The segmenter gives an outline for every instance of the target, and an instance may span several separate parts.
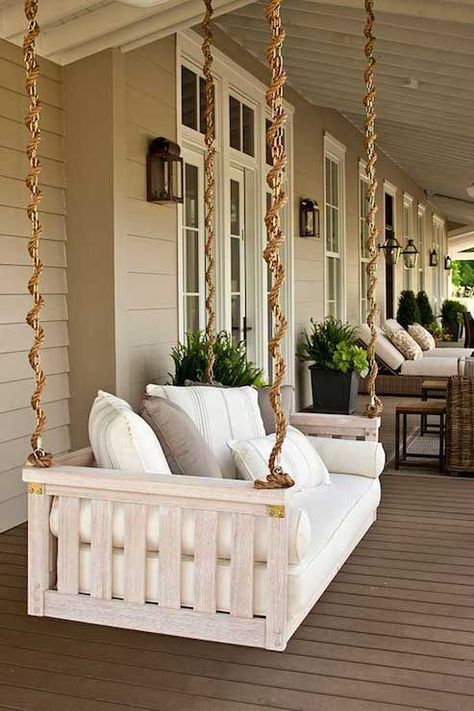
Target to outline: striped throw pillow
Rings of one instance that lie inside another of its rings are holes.
[[[257,390],[251,387],[229,388],[191,386],[187,387],[172,386],[148,385],[146,389],[147,395],[166,398],[185,411],[195,424],[216,457],[224,478],[236,478],[236,469],[227,442],[233,440],[249,439],[266,435],[259,407]]]
[[[140,416],[136,414],[127,402],[115,396],[100,390],[92,406],[89,418],[89,436],[91,445],[97,465],[101,468],[165,474],[172,474],[160,444],[156,436],[150,427]]]
[[[330,483],[329,473],[325,464],[307,436],[293,427],[289,426],[282,450],[281,464],[284,471],[290,475],[301,488],[311,488]],[[229,441],[229,447],[232,451],[237,469],[241,478],[249,480],[263,479],[269,474],[268,460],[275,441],[275,434],[243,441]]]

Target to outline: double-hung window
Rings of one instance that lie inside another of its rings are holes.
[[[403,199],[403,248],[406,248],[409,239],[412,239],[416,245],[417,239],[414,229],[414,202],[412,196],[404,192]],[[416,291],[418,287],[418,273],[417,268],[407,268],[403,265],[404,274],[403,281],[404,289],[412,290]]]
[[[426,209],[423,204],[419,204],[417,212],[417,230],[418,248],[420,253],[419,258],[418,270],[419,274],[419,290],[425,290],[425,275],[426,253],[425,231],[426,213]]]
[[[324,140],[325,166],[325,252],[326,286],[325,290],[326,314],[339,318],[345,318],[344,279],[343,281],[344,266],[345,226],[345,146],[328,134],[325,134]]]

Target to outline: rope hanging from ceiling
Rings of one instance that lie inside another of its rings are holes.
[[[274,371],[273,383],[270,388],[270,401],[275,417],[275,442],[269,460],[270,473],[265,480],[256,480],[255,488],[285,488],[293,486],[294,481],[288,474],[284,473],[280,465],[282,447],[286,436],[287,425],[282,406],[281,388],[286,372],[286,366],[281,350],[281,342],[287,332],[287,322],[280,303],[280,292],[285,279],[285,270],[280,257],[280,251],[285,238],[282,230],[280,214],[287,202],[284,181],[287,158],[284,140],[284,130],[287,118],[283,102],[284,85],[287,77],[284,67],[282,50],[285,34],[281,19],[281,0],[269,0],[266,11],[266,17],[271,29],[272,39],[267,51],[267,59],[271,75],[270,84],[266,94],[268,106],[271,112],[271,120],[267,133],[267,143],[271,149],[272,165],[267,176],[267,184],[271,190],[272,198],[265,220],[267,231],[267,245],[263,253],[272,277],[272,285],[269,295],[269,304],[272,314],[273,332],[269,338],[269,351],[272,356]]]
[[[376,142],[377,136],[375,127],[376,113],[375,102],[376,98],[375,75],[376,60],[374,54],[376,39],[373,31],[375,20],[373,0],[365,0],[366,20],[364,31],[366,42],[364,49],[367,60],[367,67],[364,74],[366,93],[364,97],[364,103],[366,114],[365,125],[366,173],[368,181],[367,194],[367,209],[366,220],[368,227],[367,249],[369,258],[366,266],[367,278],[367,296],[368,308],[367,321],[371,334],[370,341],[367,348],[369,371],[367,382],[369,400],[366,411],[367,416],[372,418],[380,415],[383,410],[383,405],[376,393],[376,382],[378,370],[375,354],[375,346],[377,335],[375,320],[378,311],[376,299],[377,283],[377,263],[378,251],[377,247],[379,231],[376,222],[378,208],[376,198],[378,184],[376,172],[377,155]]]
[[[206,236],[205,245],[206,267],[205,278],[207,290],[205,307],[207,316],[206,325],[207,362],[205,376],[207,383],[213,383],[215,356],[214,352],[215,338],[215,310],[214,306],[215,292],[215,235],[214,231],[215,203],[215,96],[214,81],[212,72],[213,58],[211,49],[213,38],[212,21],[213,13],[212,0],[204,0],[205,8],[205,13],[202,25],[204,37],[202,47],[204,60],[203,71],[205,83],[205,143],[206,147],[205,164],[205,191],[204,195],[205,209],[205,230]]]
[[[35,383],[31,403],[35,418],[35,426],[31,439],[32,451],[28,458],[28,464],[39,467],[50,467],[53,456],[42,449],[42,437],[46,424],[46,418],[41,402],[46,380],[41,361],[41,349],[44,339],[44,330],[40,321],[40,314],[45,302],[40,291],[40,282],[43,269],[39,251],[42,228],[39,212],[39,205],[42,198],[39,182],[42,167],[37,153],[41,139],[40,120],[41,105],[38,94],[37,82],[39,75],[39,67],[36,55],[36,41],[40,32],[37,20],[38,0],[25,0],[25,14],[28,24],[23,43],[23,54],[26,73],[26,89],[29,100],[29,107],[25,122],[30,135],[26,150],[30,166],[29,172],[26,178],[26,184],[30,192],[30,196],[27,208],[27,214],[31,224],[31,235],[28,245],[28,250],[32,263],[32,274],[27,286],[33,300],[33,304],[25,319],[34,332],[34,341],[29,353],[29,362],[33,370]]]

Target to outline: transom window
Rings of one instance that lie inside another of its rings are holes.
[[[253,109],[230,94],[229,99],[229,143],[231,147],[248,155],[254,158],[255,152],[255,113]]]

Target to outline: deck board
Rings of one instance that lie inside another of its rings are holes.
[[[40,618],[26,617],[26,526],[21,526],[0,536],[0,709],[24,709],[28,711],[120,711],[133,708],[166,711],[251,711],[258,709],[281,709],[311,711],[400,711],[410,709],[441,711],[466,711],[474,707],[474,535],[473,524],[474,482],[448,477],[383,475],[383,496],[379,518],[287,646],[285,654]]]

